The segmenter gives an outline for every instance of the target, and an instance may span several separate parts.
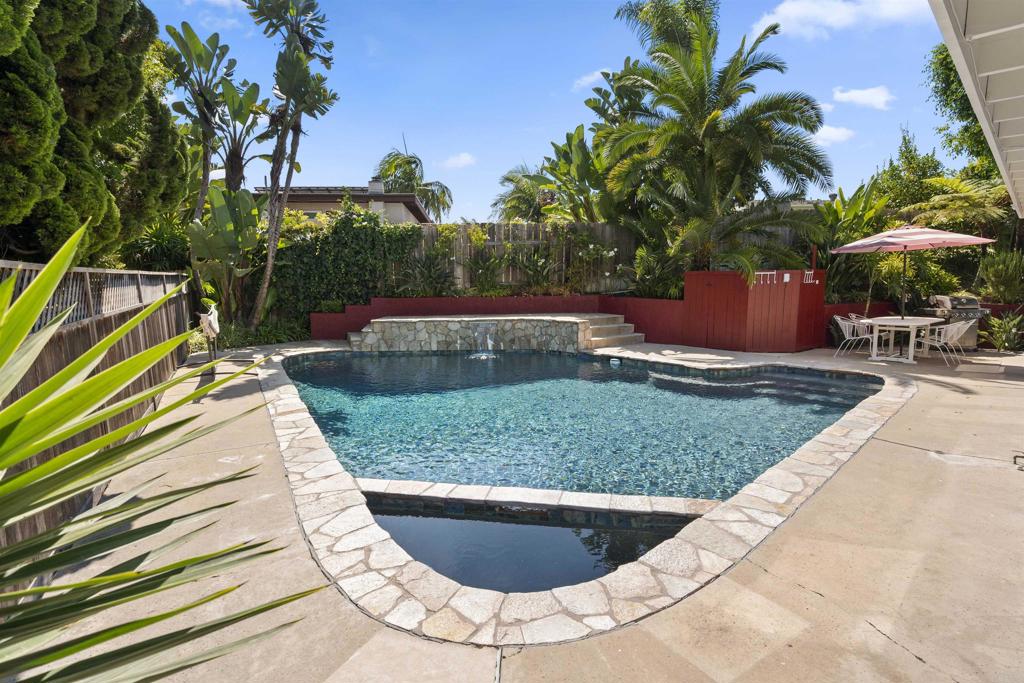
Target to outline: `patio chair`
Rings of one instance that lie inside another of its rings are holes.
[[[959,359],[957,352],[958,341],[966,331],[968,325],[964,325],[963,321],[932,327],[927,335],[916,339],[920,349],[933,348],[938,350],[948,368],[951,357],[958,365]]]
[[[833,319],[843,335],[843,339],[838,346],[836,351],[833,357],[837,357],[844,352],[850,352],[855,348],[861,346],[866,342],[870,343],[871,337],[871,332],[868,326],[853,319],[835,315]]]

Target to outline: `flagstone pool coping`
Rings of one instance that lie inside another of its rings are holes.
[[[489,646],[554,644],[588,637],[632,623],[679,601],[721,575],[778,527],[839,469],[893,415],[917,392],[910,378],[844,370],[844,374],[859,374],[884,380],[878,392],[860,402],[830,426],[725,501],[586,493],[522,488],[356,478],[347,473],[327,443],[281,364],[286,356],[347,350],[345,345],[281,346],[257,371],[286,469],[298,519],[313,556],[326,576],[366,614],[389,625],[431,639]],[[637,559],[594,581],[532,593],[504,593],[461,585],[409,556],[372,517],[362,491],[446,499],[593,510],[677,514],[695,518],[676,535]],[[720,365],[696,364],[661,358],[650,366],[682,366],[710,374],[776,368],[829,371],[809,364],[775,362]]]

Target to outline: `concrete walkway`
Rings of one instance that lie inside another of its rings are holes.
[[[644,681],[814,681],[1024,681],[1024,473],[1013,465],[1013,455],[1024,455],[1024,363],[988,355],[980,372],[954,371],[933,360],[914,367],[870,364],[883,372],[906,373],[918,382],[919,392],[827,483],[787,521],[725,575],[677,605],[626,628],[570,644],[498,649],[437,643],[396,631],[364,615],[335,589],[328,589],[204,642],[204,647],[302,616],[301,622],[271,639],[178,676],[179,681]],[[257,410],[207,438],[165,456],[113,482],[112,493],[165,471],[164,486],[192,484],[259,464],[256,476],[187,503],[194,508],[216,500],[237,499],[214,527],[172,554],[176,556],[212,550],[247,538],[274,538],[284,551],[201,585],[204,591],[246,581],[244,588],[195,615],[209,618],[325,582],[299,531],[281,459],[266,410]],[[728,353],[644,344],[602,353],[669,357],[707,364],[798,359],[826,367],[867,368],[862,356],[851,356],[836,364],[824,350],[789,356]],[[237,414],[263,402],[255,375],[188,407],[204,424]],[[164,597],[166,607],[198,595],[193,586]]]

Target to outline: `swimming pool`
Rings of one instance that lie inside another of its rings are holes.
[[[471,359],[464,353],[365,355],[336,352],[287,357],[284,366],[323,434],[347,471],[355,476],[609,493],[725,499],[838,419],[845,412],[882,387],[875,378],[778,368],[710,374],[675,366],[626,362],[614,368],[606,357],[532,352],[503,353],[490,360]]]

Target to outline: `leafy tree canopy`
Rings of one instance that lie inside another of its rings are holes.
[[[967,157],[971,160],[968,165],[968,176],[976,178],[998,178],[998,173],[992,154],[947,47],[941,43],[931,49],[925,69],[927,80],[936,111],[949,122],[938,128],[944,147],[954,155]]]
[[[889,196],[888,207],[895,211],[924,201],[939,193],[938,187],[928,184],[927,180],[944,174],[943,164],[936,156],[934,150],[927,153],[920,152],[912,135],[906,128],[901,130],[901,140],[896,157],[888,160],[877,176],[878,191]]]

